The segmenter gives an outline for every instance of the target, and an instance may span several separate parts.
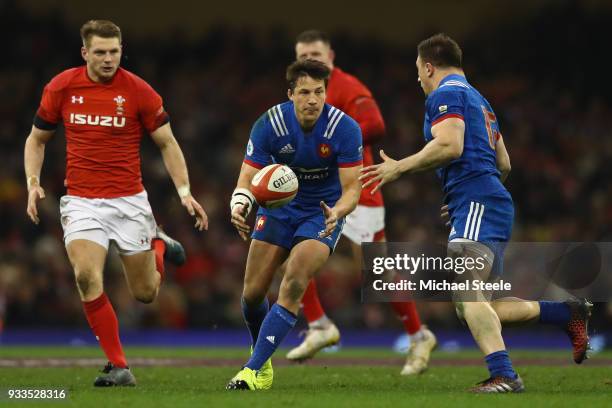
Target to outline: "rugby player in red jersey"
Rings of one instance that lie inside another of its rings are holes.
[[[298,35],[295,47],[297,59],[313,59],[323,62],[332,70],[328,85],[326,102],[343,111],[357,121],[362,131],[363,141],[363,166],[374,165],[371,149],[371,145],[379,141],[385,135],[385,124],[377,104],[368,88],[355,77],[334,66],[334,54],[329,37],[323,32],[316,30],[309,30]],[[346,217],[346,225],[341,233],[350,241],[356,270],[361,270],[361,242],[386,242],[384,224],[385,210],[381,191],[372,192],[373,186],[362,190],[358,206],[353,212]],[[291,360],[303,360],[311,357],[324,347],[337,343],[341,337],[337,327],[326,315],[318,297],[315,281],[311,280],[302,301],[304,313],[309,325],[309,329],[303,343],[288,353],[287,358]],[[408,302],[391,302],[392,307],[395,313],[402,322],[411,340],[411,344],[406,362],[401,372],[402,376],[422,373],[427,367],[431,351],[436,346],[436,339],[432,332],[421,325],[414,301]]]
[[[195,219],[195,227],[201,231],[208,228],[207,214],[190,193],[188,173],[183,154],[173,135],[161,98],[143,79],[119,67],[122,51],[120,28],[110,21],[90,20],[81,27],[82,46],[81,53],[86,65],[67,70],[54,77],[45,87],[32,129],[25,143],[24,162],[28,191],[27,214],[35,224],[39,223],[37,203],[46,196],[39,180],[46,146],[58,124],[63,122],[66,139],[66,194],[60,201],[61,221],[67,253],[74,270],[77,286],[88,322],[109,362],[95,382],[94,386],[135,385],[136,381],[128,366],[120,341],[116,314],[103,289],[103,271],[109,243],[114,243],[120,255],[129,289],[135,298],[146,304],[155,299],[164,275],[164,258],[179,265],[185,261],[185,252],[181,245],[157,228],[141,177],[140,164],[140,143],[143,132],[147,132],[161,151],[164,163],[175,185],[182,204]]]

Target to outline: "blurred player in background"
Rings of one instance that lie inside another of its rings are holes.
[[[362,131],[364,149],[363,154],[364,167],[374,164],[370,146],[381,140],[385,133],[385,124],[378,106],[368,88],[355,77],[334,66],[335,54],[327,34],[317,30],[309,30],[298,35],[295,47],[297,59],[314,59],[322,62],[330,68],[331,72],[327,90],[327,103],[343,111],[357,121]],[[385,242],[385,211],[382,194],[379,190],[372,194],[373,186],[362,190],[358,206],[346,219],[346,224],[342,233],[350,242],[355,270],[360,272],[362,263],[361,242]],[[313,279],[306,290],[303,300],[303,310],[309,326],[305,339],[302,343],[287,354],[287,359],[299,361],[313,357],[318,351],[339,341],[340,335],[338,328],[326,315],[318,296],[315,280]],[[391,302],[391,306],[410,337],[410,346],[405,364],[401,372],[402,376],[422,373],[427,367],[432,349],[436,346],[436,339],[432,332],[421,325],[414,301],[407,302]]]
[[[207,215],[191,194],[186,164],[181,150],[173,135],[161,98],[144,80],[119,67],[122,51],[120,28],[110,21],[92,20],[84,24],[80,31],[83,43],[81,53],[86,65],[61,72],[47,84],[30,134],[26,140],[24,158],[28,192],[27,213],[34,223],[39,224],[37,203],[46,196],[39,180],[46,146],[60,122],[65,126],[67,160],[65,185],[68,193],[60,201],[61,221],[67,253],[74,270],[77,286],[88,322],[109,361],[103,372],[94,382],[94,386],[135,385],[136,381],[129,368],[120,342],[116,315],[103,289],[103,271],[110,242],[118,248],[128,286],[133,296],[144,304],[155,300],[164,275],[164,258],[178,264],[185,262],[185,254],[181,244],[170,238],[157,228],[141,179],[139,150],[143,131],[147,131],[160,150],[166,167],[178,191],[182,204],[196,220],[195,225],[199,230],[207,229]]]
[[[482,280],[498,278],[502,272],[505,243],[509,241],[513,224],[514,208],[510,194],[503,184],[511,170],[510,161],[496,117],[489,103],[466,79],[462,66],[462,51],[456,42],[444,34],[437,34],[419,43],[416,65],[420,84],[427,96],[424,128],[426,145],[420,152],[397,161],[380,152],[383,163],[363,168],[362,180],[367,180],[363,186],[375,185],[375,192],[385,184],[398,178],[401,174],[436,169],[442,181],[445,195],[445,205],[442,210],[442,216],[450,218],[449,255],[456,257],[473,258],[481,257],[491,260],[483,271],[471,271],[467,274]],[[588,321],[592,306],[588,301],[548,302],[522,301],[516,297],[489,302],[482,292],[463,294],[455,293],[454,302],[459,318],[465,321],[484,355],[491,376],[471,390],[478,393],[496,393],[519,392],[524,390],[523,382],[513,368],[501,334],[501,324],[535,321],[557,325],[565,329],[573,346],[574,361],[579,364],[587,357],[588,343]]]
[[[313,60],[301,60],[290,65],[287,70],[288,94],[290,101],[274,106],[259,118],[253,126],[238,181],[230,203],[233,224],[245,241],[250,228],[245,220],[255,201],[249,189],[253,178],[261,168],[273,162],[289,165],[299,178],[299,188],[296,198],[284,207],[271,210],[259,208],[246,265],[242,303],[244,319],[250,331],[253,345],[252,356],[239,373],[228,383],[227,389],[270,389],[273,378],[271,356],[295,324],[303,295],[309,282],[324,264],[335,247],[344,225],[344,218],[353,211],[357,204],[361,190],[358,178],[362,163],[362,147],[361,132],[357,123],[343,112],[325,103],[327,81],[331,70],[324,64]],[[269,309],[266,296],[276,271],[287,260],[277,302]]]

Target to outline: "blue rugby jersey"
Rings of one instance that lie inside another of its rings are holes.
[[[351,118],[335,107],[325,104],[322,112],[313,129],[309,133],[304,133],[297,119],[292,100],[271,108],[256,121],[251,131],[244,162],[256,168],[261,168],[272,163],[279,163],[287,165],[296,173],[299,181],[298,194],[292,203],[306,207],[319,207],[319,202],[324,201],[332,207],[341,195],[342,189],[339,178],[338,168],[362,165],[362,137],[359,125]]]
[[[426,109],[424,125],[424,133],[426,142],[432,141],[431,127],[449,117],[461,118],[465,123],[464,148],[461,157],[438,169],[437,173],[442,181],[444,193],[451,195],[469,186],[474,189],[482,188],[482,183],[486,184],[487,191],[491,193],[501,192],[505,188],[499,179],[500,174],[496,164],[496,145],[500,134],[499,125],[492,108],[486,99],[460,75],[453,74],[445,77],[440,83],[439,87],[429,95],[426,101]]]

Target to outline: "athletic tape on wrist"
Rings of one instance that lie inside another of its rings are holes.
[[[248,189],[244,188],[238,188],[234,190],[230,203],[230,210],[232,210],[236,204],[241,204],[247,207],[247,216],[251,210],[255,201],[255,199],[253,195]]]
[[[190,185],[188,184],[186,185],[184,185],[177,188],[177,191],[180,198],[183,198],[188,196],[191,195],[190,189]]]
[[[29,190],[34,183],[34,182],[38,185],[40,185],[40,181],[38,176],[34,175],[33,175],[27,178],[27,189]],[[34,180],[36,181],[33,181]]]

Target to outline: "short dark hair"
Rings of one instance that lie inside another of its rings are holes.
[[[289,65],[286,71],[286,78],[289,88],[292,92],[294,91],[298,81],[300,78],[308,76],[316,80],[323,80],[326,88],[331,71],[324,63],[311,59],[305,59],[296,61]]]
[[[451,67],[462,68],[462,51],[457,42],[444,33],[438,33],[420,42],[417,48],[420,57],[422,61],[427,62],[437,67]]]
[[[331,45],[331,40],[327,33],[319,30],[311,29],[312,30],[307,30],[299,34],[296,38],[296,43],[311,43],[321,41],[325,44],[329,46]]]
[[[120,28],[114,23],[110,21],[106,20],[89,20],[80,28],[80,33],[84,46],[88,47],[90,43],[91,37],[96,36],[104,38],[118,38],[120,44],[122,39],[121,32]]]

